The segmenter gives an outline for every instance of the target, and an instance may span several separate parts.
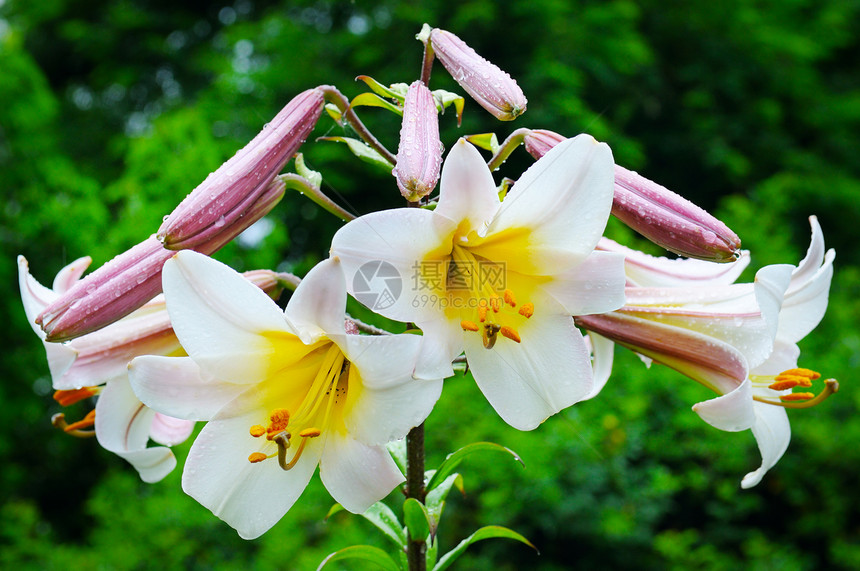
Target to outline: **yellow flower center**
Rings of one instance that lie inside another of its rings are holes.
[[[782,391],[800,388],[799,392],[791,392],[779,395],[778,399],[765,397],[753,396],[754,400],[765,403],[790,408],[807,408],[818,404],[837,391],[839,387],[838,382],[834,379],[827,379],[823,381],[824,387],[817,395],[813,392],[801,390],[813,387],[813,382],[821,378],[820,373],[804,368],[795,368],[784,371],[778,375],[749,375],[753,385],[761,388],[765,387],[775,391]]]
[[[293,468],[300,459],[309,439],[319,437],[330,424],[334,407],[338,402],[342,403],[346,398],[350,363],[336,344],[331,343],[326,352],[319,369],[301,402],[292,414],[287,408],[274,408],[269,412],[267,425],[255,424],[249,428],[250,435],[256,438],[263,438],[276,446],[277,450],[269,454],[254,452],[248,456],[248,462],[257,463],[277,456],[280,465],[285,471]]]
[[[522,342],[518,328],[535,313],[534,303],[527,302],[519,305],[514,291],[506,286],[507,274],[504,264],[495,263],[475,255],[466,248],[454,245],[446,276],[446,289],[448,305],[459,312],[461,318],[460,325],[463,331],[480,333],[485,348],[492,349],[500,336],[517,343]]]

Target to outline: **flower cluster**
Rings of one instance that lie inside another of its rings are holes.
[[[610,376],[614,343],[669,367],[713,390],[719,396],[692,406],[705,422],[723,431],[751,430],[762,453],[761,467],[742,478],[743,488],[754,486],[785,452],[790,435],[786,409],[813,406],[838,389],[837,383],[799,365],[798,342],[813,330],[825,313],[834,257],[814,216],[810,249],[800,264],[761,267],[752,283],[734,283],[751,260],[736,234],[713,216],[662,186],[616,164],[609,146],[584,133],[568,139],[551,131],[525,129],[500,147],[479,137],[459,138],[443,160],[438,115],[450,104],[462,106],[462,97],[428,88],[429,71],[417,82],[384,87],[366,78],[376,93],[348,104],[330,85],[300,93],[244,148],[186,198],[151,237],[80,281],[89,259],[78,260],[60,271],[51,290],[31,278],[26,260],[19,258],[20,287],[26,315],[45,345],[57,402],[64,406],[97,396],[93,412],[71,424],[60,413],[54,423],[74,436],[94,435],[104,448],[128,460],[148,483],[162,479],[177,463],[169,447],[189,438],[196,422],[206,422],[193,443],[181,477],[184,490],[248,539],[264,533],[291,508],[316,470],[332,497],[351,512],[363,512],[405,480],[387,447],[424,422],[441,394],[443,383],[463,361],[491,407],[514,429],[533,430],[562,409],[598,395]],[[325,110],[363,138],[346,140],[357,155],[389,166],[407,207],[369,213],[345,223],[331,240],[330,255],[300,280],[265,270],[242,275],[208,256],[274,207],[289,186],[297,187],[342,218],[345,212],[321,192],[320,177],[297,159],[295,174],[281,174]],[[526,110],[526,99],[516,81],[448,31],[427,28],[420,36],[425,45],[425,71],[436,57],[470,96],[499,120],[514,120]],[[375,97],[373,106],[389,108],[403,117],[398,153],[389,153],[357,117],[354,108]],[[655,258],[614,242],[602,235],[611,215],[681,258]],[[521,142],[536,160],[511,186],[494,181],[492,168]],[[382,317],[408,324],[416,331],[392,335],[345,314],[348,294]],[[284,310],[275,301],[284,287],[294,290]],[[488,164],[478,147],[494,152]]]

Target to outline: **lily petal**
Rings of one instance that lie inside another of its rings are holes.
[[[746,379],[734,390],[713,399],[698,403],[691,408],[707,423],[721,430],[735,432],[752,428],[756,419],[753,404],[751,380]]]
[[[185,441],[192,433],[196,422],[176,418],[160,413],[156,413],[153,420],[150,432],[150,438],[157,443],[167,446],[171,446],[179,444]]]
[[[532,430],[553,414],[585,398],[593,389],[592,371],[587,348],[580,332],[575,328],[571,317],[553,313],[534,314],[519,331],[522,343],[515,343],[503,338],[490,350],[484,348],[480,337],[476,335],[465,336],[467,358],[477,384],[497,413],[510,425],[521,430]]]
[[[434,212],[457,223],[460,234],[467,235],[473,231],[479,233],[483,232],[487,224],[499,209],[500,203],[497,189],[487,165],[476,148],[461,138],[450,151],[443,165],[439,203]]]
[[[229,267],[206,256],[189,250],[180,252],[165,263],[163,271],[164,290],[169,314],[176,334],[187,353],[205,370],[223,380],[252,384],[265,378],[269,359],[274,351],[274,346],[262,333],[291,332],[283,314],[276,304],[262,291]]]
[[[521,273],[536,275],[553,275],[581,264],[594,249],[604,230],[611,208],[614,189],[614,162],[608,146],[587,135],[581,135],[557,145],[527,170],[512,188],[486,232],[486,238],[473,248],[474,252],[496,262],[504,261]]]
[[[320,478],[332,497],[346,509],[354,513],[361,513],[390,493],[394,488],[405,480],[385,446],[368,446],[340,432],[333,431],[326,440],[324,449],[320,462]]]
[[[247,385],[221,381],[202,372],[197,364],[189,357],[142,356],[134,359],[128,366],[129,376],[132,388],[139,399],[149,406],[172,417],[189,420],[208,420],[214,417],[219,410],[241,393],[247,390]]]
[[[435,319],[422,324],[422,345],[415,364],[413,375],[414,379],[427,380],[445,378],[453,376],[452,360],[462,353],[464,345],[462,331],[459,325],[447,319]]]
[[[344,335],[344,312],[347,297],[346,286],[341,265],[337,259],[328,259],[319,263],[310,270],[291,297],[285,313],[286,319],[293,327],[304,343],[310,344],[326,334]]]
[[[762,464],[760,468],[747,474],[742,480],[741,487],[745,489],[751,488],[759,483],[766,472],[777,463],[787,449],[790,441],[790,426],[787,413],[784,408],[757,402],[752,402],[755,409],[755,421],[752,427],[752,431],[758,445],[762,458]]]
[[[613,364],[615,343],[606,338],[592,332],[587,335],[587,339],[591,345],[593,378],[593,386],[591,390],[582,400],[590,399],[598,395],[606,384],[610,376]]]
[[[579,265],[556,276],[549,282],[543,285],[543,289],[564,306],[565,310],[572,315],[583,315],[608,312],[620,308],[625,302],[625,279],[624,256],[614,253],[594,251]]]
[[[261,535],[279,521],[303,492],[315,470],[321,453],[322,444],[312,440],[306,447],[300,461],[289,471],[282,470],[276,461],[271,460],[252,465],[248,460],[248,452],[261,451],[267,442],[250,436],[248,428],[260,419],[251,413],[223,419],[216,418],[205,426],[191,447],[182,477],[183,490],[235,529],[244,539],[253,539]]]

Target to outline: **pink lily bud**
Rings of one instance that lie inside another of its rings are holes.
[[[402,194],[409,202],[415,202],[431,193],[435,187],[439,178],[442,159],[442,144],[439,137],[438,114],[434,98],[428,88],[421,81],[416,81],[409,87],[404,104],[403,118],[395,169],[391,170]]]
[[[615,165],[615,189],[612,212],[617,218],[650,240],[670,251],[685,257],[715,262],[733,262],[740,257],[741,242],[738,236],[722,222],[688,200],[637,173]],[[544,130],[533,130],[524,137],[525,149],[537,160],[565,138],[555,132]]]
[[[140,307],[161,291],[161,272],[164,262],[177,252],[164,247],[158,238],[152,236],[116,257],[76,284],[45,308],[35,320],[46,333],[46,340],[55,342],[69,340],[97,330],[118,320]],[[192,249],[205,254],[210,254],[218,250],[271,210],[284,194],[286,185],[279,179],[274,179],[257,200],[247,208],[244,215],[233,220],[232,224],[214,225],[201,233],[207,239]]]
[[[436,28],[430,33],[430,43],[438,59],[459,85],[480,105],[498,119],[506,121],[512,120],[526,111],[527,99],[515,80],[508,74],[479,55],[458,37],[450,32]]]
[[[257,205],[262,194],[266,193],[269,185],[299,148],[315,125],[323,109],[323,92],[317,89],[311,89],[300,94],[291,100],[281,111],[255,138],[212,174],[183,200],[163,223],[156,234],[168,250],[195,248],[211,239],[211,235],[219,233],[221,227],[235,224]]]

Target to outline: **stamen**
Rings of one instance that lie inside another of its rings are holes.
[[[312,438],[320,436],[321,432],[319,428],[314,427],[310,427],[300,431],[299,436],[305,438]]]
[[[495,344],[498,334],[501,328],[499,325],[492,323],[488,323],[484,325],[483,333],[482,331],[483,344],[486,349],[492,349]]]
[[[467,320],[463,320],[460,322],[461,328],[465,331],[471,331],[475,332],[479,331],[479,326],[473,322]],[[486,312],[486,308],[484,308],[485,314]]]
[[[479,322],[484,323],[487,317],[487,306],[485,300],[481,300],[481,303],[479,304],[478,311]]]
[[[494,313],[499,313],[500,309],[501,311],[502,302],[501,298],[497,294],[492,294],[489,301],[491,307]]]
[[[503,294],[505,303],[506,303],[512,307],[512,308],[517,306],[513,291],[509,289],[505,289]]]
[[[251,436],[255,437],[259,437],[267,433],[266,428],[260,425],[251,426],[249,431]]]
[[[260,452],[255,452],[249,455],[248,460],[251,463],[258,463],[270,457]]]
[[[522,305],[519,310],[518,313],[524,317],[529,318],[533,315],[534,311],[534,305],[530,302]]]
[[[521,343],[521,338],[517,331],[513,328],[509,326],[502,326],[499,331],[501,335],[516,342],[517,343]]]
[[[779,397],[782,401],[786,402],[791,401],[807,401],[815,397],[814,393],[808,392],[804,392],[802,393],[794,393],[783,395]]]
[[[68,428],[71,426],[65,421],[65,417],[63,413],[57,413],[51,417],[51,422],[54,427],[62,429],[67,434],[81,438],[90,438],[96,436],[95,431],[93,430],[81,430],[73,428]],[[95,411],[91,411],[94,417]]]
[[[78,389],[66,390],[56,390],[53,396],[54,400],[64,407],[74,404],[99,393],[102,387],[91,386],[87,386]]]
[[[274,440],[278,446],[278,456],[279,464],[283,470],[287,471],[293,468],[300,458],[308,440],[307,438],[302,438],[301,442],[293,458],[288,463],[286,460],[286,456],[287,450],[290,446],[289,435],[282,432],[274,437]]]
[[[768,389],[769,388],[776,391],[780,391],[794,388],[800,384],[797,380],[781,380],[768,385]]]
[[[266,430],[268,440],[272,440],[279,433],[285,430],[289,424],[290,418],[290,414],[288,410],[283,408],[273,409],[270,415],[270,423]]]
[[[79,421],[66,425],[62,427],[65,432],[70,433],[76,432],[80,429],[93,427],[95,422],[95,417],[96,413],[95,410],[90,410],[84,418]]]
[[[824,389],[817,396],[810,393],[796,393],[779,396],[780,400],[771,399],[765,397],[753,396],[754,401],[780,406],[787,408],[808,408],[818,404],[827,398],[832,394],[838,392],[839,386],[838,382],[834,379],[828,379],[824,381],[825,385]]]
[[[812,380],[816,380],[820,378],[821,374],[815,371],[809,369],[803,368],[796,368],[794,369],[790,369],[782,372],[780,375],[794,375],[808,378]]]

